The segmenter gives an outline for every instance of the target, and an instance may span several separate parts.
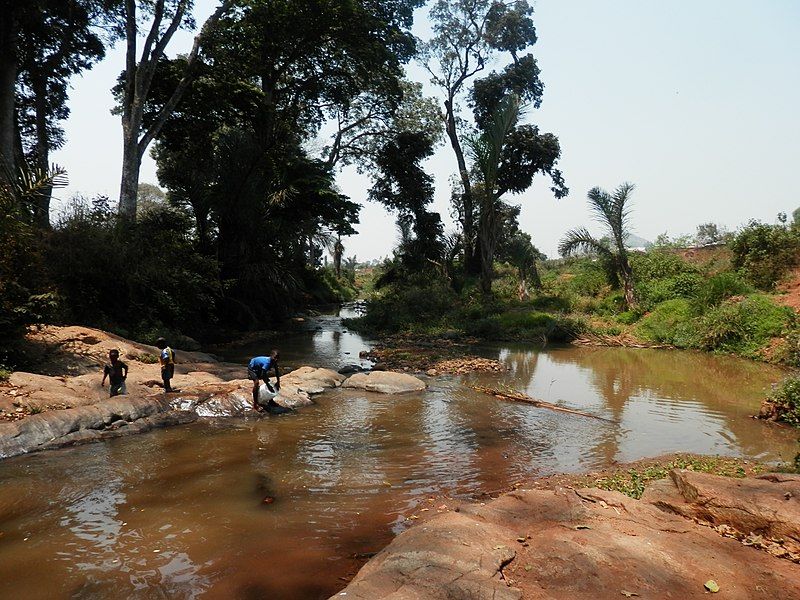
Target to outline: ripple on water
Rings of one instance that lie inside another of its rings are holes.
[[[410,523],[405,519],[441,495],[467,496],[500,490],[519,480],[560,471],[587,470],[676,450],[770,458],[795,452],[794,435],[749,419],[764,392],[782,372],[747,362],[691,353],[550,347],[546,352],[512,346],[476,350],[501,359],[510,367],[507,373],[438,378],[425,393],[391,397],[346,390],[328,392],[317,404],[284,418],[205,422],[97,444],[0,462],[0,581],[11,582],[17,597],[214,597],[325,598],[341,585],[339,578],[357,567],[350,554],[374,552]],[[365,342],[330,318],[286,346],[305,362],[347,361]],[[471,390],[464,382],[494,387],[507,386],[538,398],[614,419],[615,424],[500,400]]]

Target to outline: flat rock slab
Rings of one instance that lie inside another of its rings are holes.
[[[785,539],[794,552],[800,551],[800,475],[780,474],[768,474],[748,479],[724,478],[687,470],[672,470],[669,477],[650,484],[641,499],[663,510],[716,525],[726,525],[744,534],[755,534],[775,539]]]
[[[396,394],[423,391],[426,387],[426,383],[416,377],[406,374],[387,371],[371,371],[373,372],[356,373],[349,377],[342,385],[343,388],[348,388],[359,389],[367,391],[388,394]]]
[[[737,599],[782,598],[800,600],[800,566],[718,534],[715,530],[678,515],[665,512],[649,502],[635,500],[613,491],[556,489],[511,492],[483,506],[472,505],[455,512],[437,516],[406,531],[364,566],[348,587],[331,598],[457,600],[522,598],[537,599],[663,598],[708,598],[704,583],[713,578],[721,588],[720,597]]]

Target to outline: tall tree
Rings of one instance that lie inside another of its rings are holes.
[[[477,183],[475,193],[478,204],[478,237],[481,260],[481,286],[484,293],[491,292],[494,255],[503,212],[507,207],[501,198],[508,193],[520,193],[528,189],[537,173],[549,174],[553,184],[551,188],[557,198],[565,196],[568,192],[560,171],[555,167],[561,152],[558,140],[553,134],[540,134],[535,126],[517,124],[520,108],[520,98],[515,94],[509,94],[494,109],[491,122],[484,124],[484,130],[478,135],[467,139],[473,161],[473,176]]]
[[[532,90],[540,95],[542,87],[538,80],[538,69],[532,57],[519,58],[519,53],[535,43],[536,35],[531,18],[532,10],[526,0],[503,2],[496,0],[437,0],[430,11],[435,36],[423,48],[423,60],[435,86],[440,88],[444,96],[445,130],[456,158],[461,186],[459,209],[463,231],[465,269],[475,274],[480,271],[480,256],[476,252],[476,214],[471,181],[460,132],[462,125],[461,107],[469,81],[484,69],[491,58],[499,53],[509,53],[516,64],[523,62],[527,66],[526,79],[521,87]],[[515,90],[526,102],[527,97]]]
[[[108,7],[104,3],[93,0],[39,0],[40,9],[34,18],[30,18],[23,22],[17,37],[18,74],[16,88],[16,126],[19,139],[16,143],[23,151],[27,161],[43,172],[50,168],[50,152],[62,146],[64,137],[60,122],[68,117],[69,110],[67,106],[69,79],[104,57],[104,46],[98,27],[106,20]],[[37,224],[42,227],[49,227],[49,209],[53,188],[45,187],[38,192],[34,216]]]
[[[592,236],[585,227],[569,230],[558,246],[561,256],[567,256],[582,252],[593,254],[613,264],[617,274],[623,284],[626,306],[633,306],[636,302],[633,280],[633,273],[629,263],[625,241],[630,234],[629,227],[630,211],[629,202],[635,185],[625,182],[610,194],[598,187],[592,188],[588,193],[589,205],[595,217],[606,229],[608,239],[599,239]]]
[[[176,31],[182,26],[191,24],[190,9],[192,5],[191,0],[155,0],[151,2],[140,2],[150,23],[139,57],[138,52],[139,27],[143,16],[138,13],[136,0],[124,0],[124,24],[126,44],[126,66],[123,75],[123,86],[121,98],[121,109],[123,136],[123,154],[119,204],[119,214],[126,218],[135,218],[139,171],[144,153],[180,101],[194,76],[193,69],[198,60],[201,45],[219,20],[233,5],[233,0],[222,0],[196,36],[185,63],[185,69],[179,82],[147,126],[143,122],[144,109],[148,99],[159,62],[164,56],[167,47]]]
[[[432,154],[433,147],[430,139],[420,132],[401,132],[394,138],[387,141],[376,158],[377,173],[369,195],[371,200],[380,202],[398,213],[398,223],[402,236],[400,252],[403,262],[410,270],[419,271],[439,262],[443,254],[442,225],[439,214],[426,209],[433,198],[433,178],[425,172],[420,163]]]

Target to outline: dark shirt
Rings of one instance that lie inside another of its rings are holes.
[[[120,383],[124,380],[123,369],[127,372],[127,365],[121,361],[117,361],[116,364],[106,364],[104,368],[104,375],[108,375],[111,384],[116,384]]]

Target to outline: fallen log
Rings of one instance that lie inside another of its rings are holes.
[[[587,417],[612,423],[616,423],[616,421],[589,413],[560,406],[547,402],[533,398],[523,393],[511,390],[501,390],[472,385],[472,389],[503,400],[514,401],[527,403],[537,407],[570,414]]]

